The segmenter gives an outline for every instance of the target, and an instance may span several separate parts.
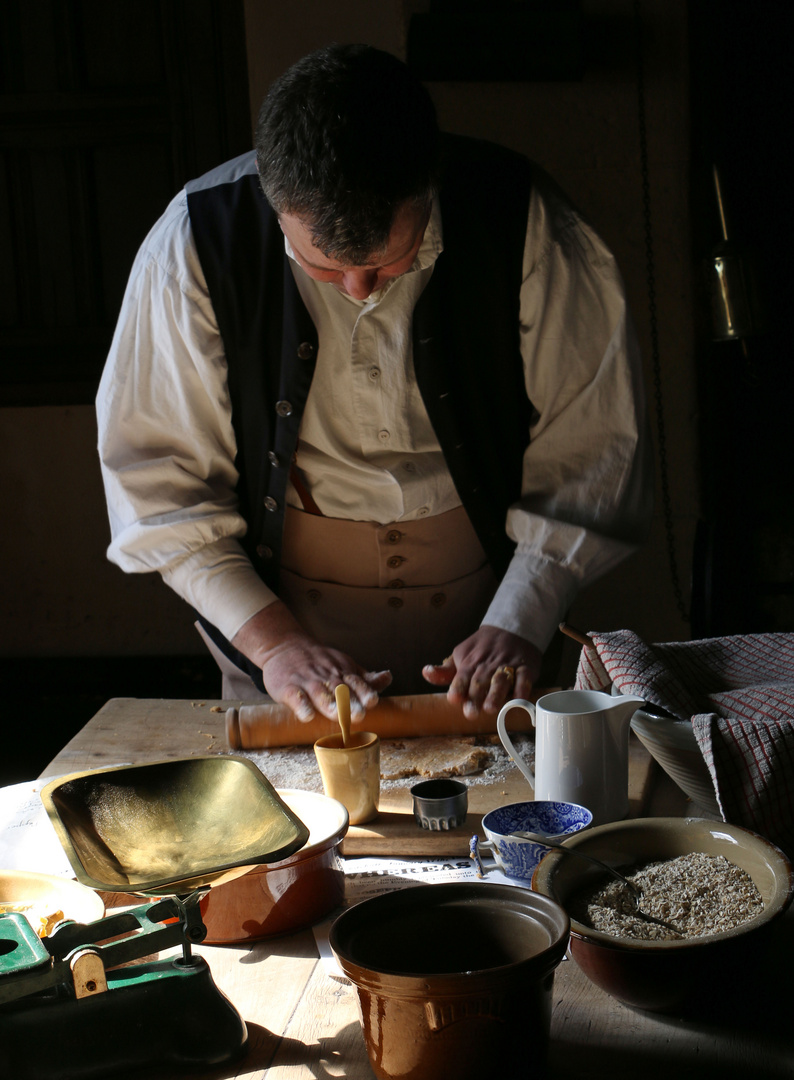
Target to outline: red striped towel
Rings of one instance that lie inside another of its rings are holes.
[[[783,633],[736,636],[649,645],[629,630],[602,634],[592,632],[593,648],[583,648],[576,679],[577,688],[606,688],[611,683],[623,693],[637,695],[684,720],[689,719],[713,782],[723,820],[746,827],[770,839],[794,859],[794,634]]]

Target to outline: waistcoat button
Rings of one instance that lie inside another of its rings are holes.
[[[400,541],[402,537],[402,533],[397,530],[391,530],[387,535],[387,541],[392,544],[396,544]]]
[[[261,544],[256,546],[256,552],[259,557],[264,560],[270,560],[273,556],[273,551],[267,544]]]
[[[278,504],[276,500],[271,496],[267,496],[264,500],[264,505],[267,510],[272,512],[278,510]]]
[[[432,607],[439,608],[445,605],[447,599],[445,593],[437,593],[432,596],[430,602]]]
[[[285,400],[277,401],[275,408],[278,415],[286,418],[292,414],[293,410],[291,403]]]
[[[396,555],[391,557],[387,560],[387,567],[394,569],[400,566],[405,560],[405,558],[401,556]]]
[[[401,598],[397,597],[390,597],[387,602],[389,607],[393,609],[399,609],[403,607],[404,602]]]
[[[303,342],[298,346],[297,355],[299,359],[304,360],[310,359],[314,354],[315,349],[313,344],[310,342]]]
[[[276,467],[279,467],[281,463],[279,457],[273,450],[268,453],[268,459],[271,464]]]
[[[397,589],[401,589],[405,587],[405,583],[400,579],[396,579],[388,583],[388,588]]]

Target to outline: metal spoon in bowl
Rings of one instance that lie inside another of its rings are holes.
[[[679,930],[671,924],[642,910],[640,904],[643,894],[641,887],[620,873],[608,864],[573,847],[569,847],[559,843],[552,842],[542,834],[520,830],[511,833],[512,836],[529,840],[558,851],[584,859],[606,871],[627,886],[634,905],[636,914],[642,918],[662,926],[679,934]]]

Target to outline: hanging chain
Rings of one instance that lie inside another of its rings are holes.
[[[636,39],[637,69],[637,91],[646,265],[653,379],[663,514],[670,574],[676,606],[683,620],[689,623],[689,615],[683,596],[676,553],[672,505],[669,482],[669,469],[663,401],[656,293],[655,272],[647,139],[644,62],[640,6],[639,0],[634,0],[634,16]]]

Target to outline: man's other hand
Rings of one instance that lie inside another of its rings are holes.
[[[428,665],[423,668],[423,677],[434,686],[450,686],[447,695],[450,702],[462,705],[465,716],[472,719],[482,712],[497,713],[507,701],[516,698],[527,699],[540,672],[542,654],[534,645],[517,635],[493,626],[484,625],[454,649],[451,656],[438,665]]]

